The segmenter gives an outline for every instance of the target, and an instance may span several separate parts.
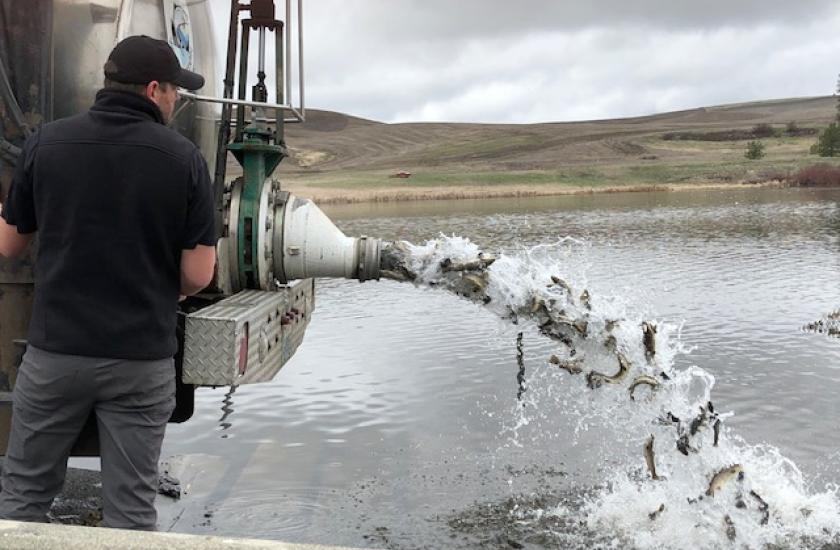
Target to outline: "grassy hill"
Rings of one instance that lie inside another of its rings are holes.
[[[775,100],[710,107],[624,119],[558,123],[520,124],[418,123],[387,124],[327,111],[307,110],[307,123],[287,125],[286,138],[293,156],[282,163],[278,173],[287,190],[321,201],[396,200],[404,199],[534,195],[579,192],[749,184],[773,179],[821,159],[807,153],[816,138],[815,132],[829,123],[835,115],[835,96]],[[762,138],[767,157],[748,161],[743,155],[754,128],[760,124],[771,124],[776,135]],[[412,172],[408,180],[388,177],[398,171]],[[800,132],[786,133],[786,124],[794,122]]]

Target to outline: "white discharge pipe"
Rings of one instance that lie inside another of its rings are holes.
[[[289,195],[282,210],[278,209],[277,214],[282,217],[282,223],[275,224],[275,230],[282,228],[280,236],[275,233],[274,258],[274,273],[285,281],[313,277],[332,277],[365,280],[379,279],[380,240],[367,237],[348,237],[310,200]]]

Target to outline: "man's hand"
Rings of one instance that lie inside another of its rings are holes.
[[[0,216],[0,256],[11,258],[20,256],[26,249],[32,238],[33,233],[25,234],[19,233],[16,226],[8,224],[5,219]],[[2,213],[2,205],[0,205],[0,213]]]

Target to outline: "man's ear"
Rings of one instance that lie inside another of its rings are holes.
[[[159,81],[153,80],[147,84],[145,90],[145,94],[149,99],[153,99],[156,93],[160,88],[161,86]]]

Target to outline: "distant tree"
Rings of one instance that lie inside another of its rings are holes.
[[[761,123],[754,126],[752,130],[753,136],[757,138],[773,137],[775,135],[775,131],[773,127],[769,124],[765,123]]]
[[[765,155],[765,148],[764,144],[759,141],[755,140],[748,142],[747,149],[745,153],[745,158],[752,160],[762,159]]]
[[[837,93],[836,93],[838,100],[837,98],[836,113],[835,118],[837,122],[840,122],[840,76],[838,76],[837,87],[836,89]]]
[[[820,135],[817,143],[812,146],[811,152],[823,157],[831,157],[840,156],[840,124],[837,122],[832,122]]]

